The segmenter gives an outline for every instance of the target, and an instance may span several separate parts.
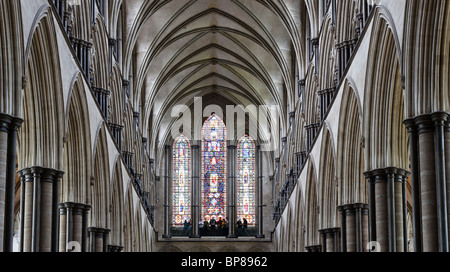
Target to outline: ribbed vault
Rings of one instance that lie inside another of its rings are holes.
[[[131,0],[126,2],[126,28],[127,42],[123,56],[124,65],[123,69],[125,78],[132,76],[133,87],[132,100],[136,108],[140,107],[143,117],[143,131],[151,136],[158,136],[159,142],[163,142],[170,133],[170,127],[167,122],[174,105],[182,104],[191,107],[195,97],[202,97],[204,107],[214,103],[225,109],[226,105],[278,105],[281,111],[279,116],[287,116],[289,110],[293,110],[295,95],[295,85],[298,68],[292,63],[303,63],[303,45],[298,44],[301,26],[299,1],[198,0],[156,1]]]

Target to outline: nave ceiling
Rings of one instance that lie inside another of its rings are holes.
[[[226,105],[278,105],[281,112],[281,124],[284,124],[289,112],[294,111],[296,72],[295,63],[304,63],[303,44],[298,44],[302,24],[304,20],[300,18],[301,9],[306,11],[303,1],[232,0],[197,0],[153,1],[131,0],[126,2],[126,24],[124,36],[127,42],[124,46],[123,58],[124,62],[123,75],[133,75],[133,106],[140,109],[144,120],[144,132],[150,127],[149,134],[158,135],[158,139],[165,139],[169,134],[167,121],[171,120],[170,116],[173,106],[180,104],[193,107],[194,97],[203,97],[203,107],[212,104],[218,104],[225,111]]]

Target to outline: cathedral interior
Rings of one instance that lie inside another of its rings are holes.
[[[0,0],[0,252],[450,252],[450,0],[48,0]]]

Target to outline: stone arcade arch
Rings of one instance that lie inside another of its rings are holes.
[[[25,121],[18,134],[18,167],[21,171],[18,176],[22,178],[22,192],[21,197],[23,204],[21,210],[23,220],[20,230],[21,242],[20,249],[26,252],[48,252],[57,250],[58,246],[57,217],[59,200],[58,201],[59,180],[64,173],[59,171],[63,168],[62,164],[64,120],[64,104],[61,96],[57,94],[62,88],[58,50],[52,12],[49,5],[44,5],[40,9],[33,22],[25,52],[26,60],[24,72],[27,83],[24,87],[22,105],[23,110],[22,116]],[[33,176],[42,178],[31,179]],[[25,190],[32,194],[26,195]]]
[[[326,229],[336,227],[338,222],[337,209],[338,203],[337,199],[338,191],[336,184],[336,155],[335,148],[331,140],[332,138],[330,130],[326,128],[322,142],[322,150],[320,166],[319,166],[321,170],[318,175],[318,202],[320,212],[319,215],[319,223],[320,229]]]
[[[305,235],[306,247],[316,246],[319,245],[319,210],[319,206],[317,189],[317,180],[315,168],[311,159],[311,157],[309,161],[306,183],[305,194],[306,199],[305,202],[306,203],[304,217],[305,215]]]
[[[108,146],[106,136],[106,128],[104,124],[100,124],[95,146],[93,170],[93,178],[90,183],[91,187],[90,199],[90,203],[92,203],[91,224],[94,227],[110,230],[110,205],[111,201],[110,186],[110,176],[109,163]]]
[[[363,172],[365,171],[364,162],[364,153],[365,139],[362,135],[362,122],[361,103],[357,96],[356,88],[352,80],[348,79],[344,86],[341,113],[341,129],[338,138],[338,160],[338,182],[339,192],[338,201],[339,205],[355,203],[368,203],[367,194],[367,184]]]
[[[125,235],[123,229],[124,224],[125,226],[124,213],[124,206],[125,208],[124,198],[123,179],[122,166],[118,156],[118,159],[115,165],[113,172],[111,189],[111,202],[112,206],[111,215],[111,235],[110,244],[118,247],[123,250],[124,240]]]
[[[68,105],[67,108],[66,127],[67,129],[64,137],[65,141],[64,154],[64,172],[66,173],[61,182],[60,195],[60,200],[62,203],[67,202],[86,203],[88,192],[88,188],[90,188],[90,181],[92,174],[91,148],[90,137],[90,123],[88,114],[87,101],[85,95],[85,89],[78,73],[74,78]]]
[[[377,7],[374,12],[379,15],[374,21],[373,26],[366,85],[364,123],[364,132],[366,136],[365,149],[366,175],[369,179],[369,200],[371,204],[372,215],[369,215],[371,234],[371,241],[375,238],[381,245],[381,251],[403,251],[406,247],[404,223],[406,223],[405,203],[402,197],[406,192],[403,186],[408,175],[405,171],[409,171],[408,146],[407,130],[402,124],[406,116],[405,99],[402,83],[401,53],[395,28],[390,18],[390,14],[383,9]],[[393,172],[401,171],[397,175],[401,176],[401,182],[392,182]],[[376,180],[383,182],[372,183]],[[383,199],[389,200],[383,203]],[[377,196],[382,198],[377,200]]]

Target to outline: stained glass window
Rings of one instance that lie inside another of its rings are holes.
[[[237,168],[238,172],[237,181],[237,214],[240,219],[246,218],[249,225],[255,225],[255,145],[253,140],[249,136],[245,135],[239,142],[237,151],[238,155],[237,162]]]
[[[191,186],[190,171],[191,167],[190,148],[189,140],[184,136],[182,135],[176,139],[174,143],[173,154],[173,225],[183,225],[184,221],[190,222],[191,210]]]
[[[202,210],[201,212],[203,221],[207,220],[209,222],[213,217],[217,222],[217,220],[226,218],[226,160],[227,156],[226,137],[226,128],[224,123],[217,115],[213,114],[204,124],[202,132]]]

